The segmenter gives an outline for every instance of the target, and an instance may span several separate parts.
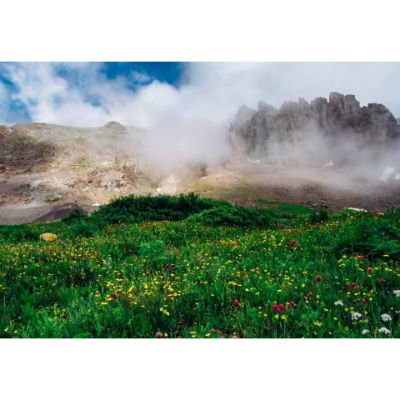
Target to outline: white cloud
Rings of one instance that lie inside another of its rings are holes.
[[[277,107],[285,100],[296,100],[299,96],[310,100],[319,96],[327,96],[332,91],[355,94],[361,103],[380,102],[388,106],[396,115],[400,115],[400,63],[197,63],[187,64],[180,88],[154,80],[140,72],[133,72],[129,78],[121,77],[111,80],[103,74],[99,63],[54,64],[50,63],[3,64],[8,77],[20,91],[12,97],[25,105],[32,120],[76,126],[100,126],[113,119],[124,124],[146,128],[153,133],[149,135],[149,147],[156,157],[165,157],[165,153],[175,154],[172,158],[176,158],[176,152],[184,153],[186,158],[194,158],[200,153],[205,154],[211,158],[219,156],[227,149],[225,139],[229,123],[240,105],[244,104],[255,108],[258,101],[263,100]],[[60,67],[67,71],[65,77],[57,72]],[[135,92],[130,89],[132,82],[137,84]],[[73,77],[72,81],[67,79],[68,75]]]

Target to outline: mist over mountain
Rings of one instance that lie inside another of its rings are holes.
[[[383,104],[371,103],[366,106],[361,106],[354,95],[346,95],[334,92],[327,99],[321,96],[310,102],[300,98],[297,102],[293,101],[284,102],[280,108],[276,108],[260,100],[257,111],[244,106],[239,109],[231,126],[231,140],[237,150],[251,156],[270,158],[270,160],[285,159],[285,152],[288,157],[294,154],[299,146],[306,152],[314,149],[318,160],[329,155],[334,156],[334,148],[339,146],[343,150],[346,145],[350,147],[359,146],[359,150],[366,147],[383,146],[392,146],[392,142],[400,138],[400,125],[391,112]],[[302,157],[298,157],[296,161],[300,161]]]
[[[177,125],[178,108],[172,118],[167,118],[154,129],[141,129],[111,121],[102,126],[86,128],[44,123],[27,123],[0,127],[0,224],[52,219],[68,214],[76,203],[91,210],[113,198],[126,194],[151,195],[195,192],[203,196],[229,200],[234,203],[258,206],[257,199],[265,197],[315,206],[326,206],[334,209],[352,206],[378,210],[400,205],[400,125],[388,108],[381,104],[372,103],[362,107],[354,95],[346,95],[334,92],[327,98],[319,97],[309,102],[303,99],[284,102],[279,109],[260,100],[257,110],[242,105],[229,125],[208,124],[206,113],[201,120],[191,119]]]

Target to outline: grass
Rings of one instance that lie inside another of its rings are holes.
[[[391,210],[382,215],[344,211],[331,213],[325,210],[311,210],[300,206],[284,205],[266,209],[251,209],[189,195],[188,196],[128,197],[116,200],[89,216],[78,210],[62,222],[0,227],[0,337],[94,337],[195,338],[266,337],[270,338],[297,337],[399,337],[400,285],[400,210]],[[57,233],[58,240],[51,242],[40,241],[39,235],[45,232]],[[391,321],[382,321],[383,314],[390,315]]]

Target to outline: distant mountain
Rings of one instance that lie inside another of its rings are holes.
[[[285,102],[279,109],[260,101],[257,110],[253,110],[243,105],[238,111],[230,130],[232,142],[237,149],[248,155],[255,154],[262,155],[268,151],[268,142],[272,137],[277,140],[285,140],[289,141],[300,132],[305,135],[308,131],[317,132],[322,135],[332,138],[345,138],[351,136],[355,138],[364,140],[368,143],[383,143],[400,138],[400,123],[383,104],[372,103],[362,107],[354,95],[344,95],[333,91],[328,98],[319,97],[310,102],[300,98],[297,102],[293,101]]]

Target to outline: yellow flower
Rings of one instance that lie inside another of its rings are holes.
[[[164,315],[169,316],[170,316],[170,315],[169,311],[165,309],[162,307],[160,309],[160,313],[161,311]]]

